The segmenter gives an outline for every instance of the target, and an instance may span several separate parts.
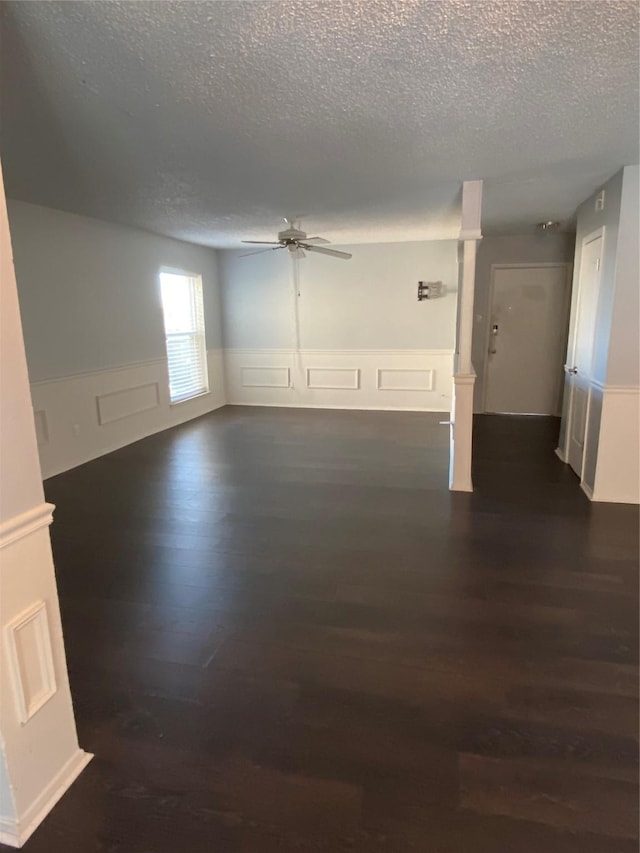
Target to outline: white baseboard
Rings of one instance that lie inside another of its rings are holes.
[[[79,749],[23,814],[17,818],[0,817],[0,843],[17,848],[21,848],[91,760],[94,756]]]
[[[450,410],[452,395],[453,352],[449,350],[359,350],[227,349],[224,354],[228,404],[263,406],[382,411],[418,411],[445,412]]]
[[[565,464],[567,464],[568,460],[566,459],[564,454],[560,447],[557,447],[554,452],[557,457]]]

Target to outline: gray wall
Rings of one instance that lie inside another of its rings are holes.
[[[624,169],[621,195],[617,245],[615,294],[611,322],[612,331],[607,368],[607,383],[611,385],[630,386],[640,386],[640,336],[639,332],[640,308],[640,281],[638,244],[640,232],[639,210],[640,192],[640,166],[631,166]]]
[[[163,323],[158,278],[159,267],[168,266],[202,274],[208,349],[222,346],[216,252],[211,250],[145,232],[16,201],[8,201],[8,208],[16,273],[30,378],[33,382],[165,357]]]
[[[472,359],[477,375],[474,393],[474,411],[479,412],[483,411],[484,384],[484,374],[487,349],[487,325],[489,321],[491,270],[492,264],[572,262],[573,258],[575,240],[573,234],[560,233],[548,235],[540,234],[483,238],[479,245],[477,257],[474,306],[474,319],[472,349]]]
[[[600,189],[579,206],[577,213],[577,223],[571,315],[575,314],[577,291],[577,285],[581,262],[582,242],[590,233],[601,227],[605,227],[598,307],[592,366],[592,378],[604,384],[607,380],[607,366],[612,326],[616,273],[616,262],[620,216],[623,171],[621,170],[604,185],[605,195],[605,205],[602,211],[595,211],[595,199]]]
[[[299,262],[300,280],[299,319],[301,348],[320,349],[453,349],[455,345],[455,327],[457,291],[457,241],[440,241],[350,246],[340,248],[353,253],[353,259],[346,261],[310,254]],[[241,251],[219,251],[225,346],[232,348],[293,348],[295,340],[292,293],[292,263],[286,251],[276,251],[240,258]],[[442,280],[449,291],[442,299],[419,303],[417,299],[418,280]]]

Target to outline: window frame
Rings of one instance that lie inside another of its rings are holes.
[[[204,295],[203,278],[201,273],[174,267],[162,266],[159,270],[157,278],[166,359],[167,373],[167,386],[170,407],[178,406],[207,395],[211,393],[208,368],[208,357],[206,335],[206,322],[204,314]],[[198,347],[201,353],[201,370],[204,381],[203,389],[191,395],[173,399],[171,395],[171,372],[168,342],[170,337],[177,334],[184,335],[189,335],[198,342]],[[195,297],[199,304],[194,324],[197,328],[196,332],[168,333],[166,327],[165,307],[162,295],[162,277],[166,274],[192,280],[195,285]],[[201,329],[198,322],[201,318]]]

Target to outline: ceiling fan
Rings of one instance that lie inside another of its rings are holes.
[[[307,237],[306,233],[300,229],[300,221],[284,217],[286,228],[277,234],[277,241],[265,241],[243,240],[242,243],[264,245],[269,247],[246,253],[240,256],[244,257],[278,249],[288,249],[293,258],[304,258],[306,251],[320,253],[345,260],[351,258],[352,254],[332,249],[325,248],[323,244],[328,244],[329,241],[321,237]]]

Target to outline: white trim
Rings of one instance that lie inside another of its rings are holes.
[[[7,655],[18,719],[23,726],[56,694],[57,688],[46,605],[46,601],[38,601],[20,614],[5,627]],[[29,624],[33,624],[36,632],[35,649],[37,660],[38,677],[41,683],[41,689],[32,696],[28,696],[20,660],[27,656],[20,654],[20,647],[25,645],[20,638],[20,634]]]
[[[453,380],[455,385],[473,385],[475,382],[477,377],[475,373],[454,373]]]
[[[121,365],[110,367],[91,369],[76,372],[50,378],[46,378],[30,381],[30,386],[35,388],[53,383],[63,382],[75,380],[96,375],[117,373],[134,369],[155,366],[162,364],[167,365],[167,356],[148,360],[136,361]]]
[[[200,399],[212,395],[212,390],[208,390],[174,402],[169,402],[169,410],[183,405]],[[144,409],[146,410],[141,411],[148,411],[148,409]]]
[[[305,400],[304,404],[296,403],[269,402],[265,403],[259,402],[253,402],[229,403],[226,405],[235,406],[247,406],[267,408],[286,408],[309,409],[319,409],[345,411],[391,411],[395,412],[402,411],[409,412],[442,413],[448,414],[450,410],[441,408],[429,407],[403,406],[401,409],[396,406],[375,406],[353,405],[344,406],[332,404],[328,405],[306,402]]]
[[[434,391],[435,385],[435,370],[431,368],[412,368],[408,367],[388,368],[382,368],[378,367],[376,370],[376,389],[380,391],[391,391],[430,392]],[[384,386],[381,382],[381,373],[416,373],[427,374],[428,387],[416,386]]]
[[[410,357],[423,356],[454,356],[455,350],[450,348],[436,349],[306,349],[284,348],[225,348],[224,353],[233,356],[276,355],[314,355],[343,356],[347,355],[356,357],[360,355],[369,356],[406,356]]]
[[[95,396],[98,422],[99,426],[104,426],[149,410],[159,407],[160,403],[160,391],[158,382],[150,382],[118,389],[101,394]],[[101,405],[102,401],[130,392],[141,391],[147,388],[155,388],[155,400],[152,405],[142,405],[137,408],[133,408],[124,414],[120,414],[115,417],[105,417]],[[176,402],[185,402],[183,400]]]
[[[479,229],[471,229],[463,230],[461,229],[458,240],[463,242],[466,241],[473,240],[477,241],[481,240],[483,235]]]
[[[640,386],[616,386],[608,385],[604,387],[604,394],[609,395],[626,395],[635,396],[640,393]]]
[[[268,406],[291,406],[374,410],[383,409],[444,411],[451,406],[453,352],[449,350],[432,350],[430,356],[423,351],[351,350],[265,350],[226,350],[225,357],[227,403],[239,405],[251,403]],[[392,395],[384,386],[396,385],[421,387],[397,388]],[[284,371],[287,366],[290,370],[288,386]],[[431,371],[432,383],[429,389],[429,374],[423,371]]]
[[[45,502],[5,521],[0,526],[0,550],[38,530],[51,524],[55,505]]]
[[[306,368],[306,387],[310,389],[329,390],[360,390],[360,368],[356,367],[323,367],[314,366]],[[310,372],[314,370],[330,372],[351,372],[354,376],[354,384],[350,386],[338,385],[311,384]]]
[[[60,771],[28,808],[22,816],[15,819],[0,816],[0,843],[15,847],[22,847],[32,834],[92,759],[93,755],[78,749]]]
[[[632,386],[610,385],[597,380],[593,379],[590,382],[591,387],[599,390],[602,394],[623,395],[638,395],[640,392],[640,386]]]
[[[202,273],[190,271],[180,268],[161,265],[158,270],[157,282],[160,283],[159,276],[164,273],[172,275],[195,278],[202,278]]]
[[[287,389],[291,387],[291,370],[288,366],[278,365],[271,366],[265,365],[243,365],[240,369],[241,386],[244,388],[282,388]],[[286,383],[275,383],[271,382],[257,383],[256,382],[250,383],[244,381],[244,373],[251,370],[256,371],[284,371],[286,379]]]
[[[555,455],[565,464],[567,463],[567,460],[563,452],[560,447],[557,447],[554,451]]]

